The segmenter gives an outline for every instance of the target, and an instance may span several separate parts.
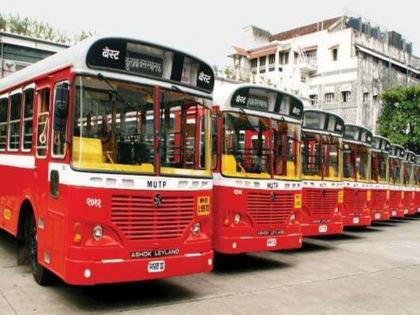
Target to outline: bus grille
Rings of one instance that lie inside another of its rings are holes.
[[[153,196],[142,196],[114,195],[112,198],[112,223],[116,225],[122,232],[128,240],[134,241],[141,240],[166,239],[173,239],[180,238],[189,224],[193,220],[194,208],[194,196],[162,196],[162,204],[158,207],[155,206]]]
[[[338,206],[338,190],[324,190],[319,189],[315,190],[304,190],[303,197],[303,207],[307,208],[312,215],[322,215],[333,214],[335,210]]]
[[[349,211],[362,211],[364,208],[367,201],[367,190],[345,189],[344,190],[344,198],[343,203],[345,208]]]
[[[293,194],[275,194],[274,200],[271,192],[248,192],[248,210],[252,220],[256,224],[262,225],[267,224],[285,224],[289,218],[292,212],[294,205],[294,198]]]
[[[372,208],[375,210],[383,210],[386,204],[387,198],[387,191],[385,190],[372,190],[371,196],[371,200]]]
[[[401,201],[401,191],[395,191],[391,190],[390,193],[390,198],[389,200],[390,208],[395,209],[400,207]]]

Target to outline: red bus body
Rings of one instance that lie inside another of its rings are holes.
[[[374,136],[373,140],[371,156],[371,179],[372,181],[371,198],[369,206],[371,213],[371,221],[385,221],[390,219],[389,202],[389,188],[388,183],[389,177],[388,156],[391,148],[391,144],[389,140],[380,136]]]
[[[391,147],[391,151],[389,159],[389,204],[390,214],[391,218],[404,218],[404,207],[403,200],[404,196],[403,187],[403,160],[405,155],[405,151],[403,147],[399,145],[393,144]]]
[[[314,236],[339,234],[343,232],[343,218],[340,212],[343,200],[342,181],[342,150],[341,146],[344,127],[344,122],[340,116],[316,110],[306,110],[304,113],[303,125],[302,156],[302,175],[303,179],[302,184],[302,210],[298,216],[298,220],[301,224],[302,232],[304,236]]]
[[[87,56],[93,48],[103,44],[103,57],[108,49],[114,61],[123,55],[123,51],[110,50],[115,43],[127,43],[126,39],[105,38],[97,40],[89,40],[82,44],[27,68],[3,80],[9,80],[2,85],[1,94],[32,86],[36,91],[34,104],[32,132],[33,142],[37,142],[45,132],[47,142],[45,157],[39,157],[34,144],[27,152],[6,150],[0,153],[0,171],[3,181],[0,187],[0,227],[19,239],[26,235],[22,229],[26,219],[33,211],[36,227],[37,253],[36,261],[44,268],[55,274],[69,284],[88,285],[156,279],[212,271],[213,250],[211,246],[212,222],[210,209],[212,197],[212,177],[164,176],[159,173],[159,161],[156,154],[156,174],[149,176],[135,174],[130,172],[81,171],[72,166],[72,145],[76,137],[70,138],[72,122],[67,123],[66,140],[68,147],[62,157],[53,157],[51,148],[57,141],[52,135],[55,126],[52,119],[47,118],[41,134],[38,130],[37,119],[41,92],[47,87],[52,92],[43,100],[50,104],[47,113],[49,117],[53,117],[57,99],[57,82],[69,82],[69,113],[73,113],[73,100],[75,96],[76,75],[81,72],[91,73],[95,81],[98,72],[86,65],[87,61],[72,56]],[[104,68],[102,77],[129,82],[139,82],[143,80],[139,73],[126,75]],[[160,92],[161,79],[149,78],[147,83],[157,96]],[[155,119],[153,144],[158,145],[159,119]],[[147,101],[155,105],[155,113],[159,114],[159,97]],[[150,45],[130,40],[130,45]],[[169,49],[160,46],[163,52]],[[112,85],[107,82],[103,86]]]
[[[254,152],[258,143],[262,143],[261,148],[264,152],[273,152],[272,142],[267,140],[272,139],[272,129],[269,113],[259,109],[249,109],[247,105],[254,92],[261,95],[262,102],[267,94],[278,94],[277,90],[248,85],[230,86],[228,82],[218,82],[220,89],[216,88],[221,94],[219,99],[215,96],[216,104],[213,115],[213,129],[214,167],[213,207],[214,221],[213,246],[215,251],[224,254],[234,254],[263,251],[270,251],[301,248],[302,244],[302,235],[300,225],[296,218],[296,213],[300,211],[301,205],[301,184],[298,178],[290,180],[281,180],[274,176],[271,163],[272,153],[267,153],[268,158],[264,159],[265,163],[271,164],[263,166],[267,171],[248,172],[256,158]],[[266,120],[270,127],[260,132],[254,131],[245,125],[252,120]],[[235,133],[228,130],[227,120],[232,118],[234,122],[244,121],[243,129]],[[234,148],[242,153],[229,152],[230,148]],[[296,127],[300,127],[300,121],[294,119]],[[293,151],[295,155],[298,150],[297,144]],[[298,171],[298,159],[294,165]],[[278,116],[273,113],[273,119]]]
[[[364,127],[347,124],[345,127],[344,137],[343,162],[343,205],[341,209],[344,226],[359,226],[364,227],[370,225],[372,220],[369,205],[371,197],[370,171],[370,150],[372,139],[372,133]]]

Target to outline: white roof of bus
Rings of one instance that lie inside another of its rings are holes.
[[[243,83],[236,81],[226,79],[222,78],[216,78],[215,82],[215,86],[214,90],[213,95],[214,104],[219,106],[221,111],[231,110],[240,112],[241,110],[237,108],[231,106],[231,98],[235,91],[241,88],[249,88],[264,89],[275,92],[284,94],[294,98],[299,99],[297,97],[289,93],[282,91],[282,90],[269,87],[255,84]],[[257,111],[246,108],[243,109],[248,113],[255,115],[263,116],[269,118],[274,117],[272,116],[284,117],[288,120],[299,122],[297,119],[279,114],[274,113]]]
[[[110,36],[94,36],[84,40],[73,46],[31,65],[8,76],[0,80],[0,95],[6,90],[22,84],[23,82],[31,80],[43,74],[47,74],[66,67],[71,67],[79,72],[94,73],[98,72],[87,67],[86,60],[87,54],[92,44],[100,39],[113,38],[118,38],[152,44],[152,43],[144,40],[138,39],[115,35]],[[107,73],[107,76],[117,79],[127,79],[127,77],[132,81],[151,84],[157,82],[151,78],[135,77],[120,73],[114,72],[110,72],[105,70],[100,73]],[[208,94],[200,91],[194,90],[188,87],[181,88],[186,92],[194,93],[199,95],[208,96]],[[197,59],[204,63],[202,60],[187,52],[179,51]],[[159,82],[163,86],[171,86],[175,83]],[[169,47],[156,43],[153,44],[163,48],[169,48]]]

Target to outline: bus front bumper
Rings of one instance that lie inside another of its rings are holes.
[[[302,233],[293,233],[277,236],[251,237],[219,237],[213,246],[216,252],[227,254],[236,254],[252,252],[271,251],[294,249],[298,249],[302,247]]]
[[[329,235],[339,234],[343,233],[343,223],[341,222],[330,222],[328,223],[308,223],[310,224],[302,223],[301,225],[302,233],[304,237],[316,236]]]
[[[391,216],[389,211],[376,210],[372,210],[371,217],[372,222],[375,221],[389,221]]]
[[[65,270],[64,281],[69,284],[76,285],[89,285],[119,283],[166,278],[203,272],[210,272],[213,268],[213,250],[208,252],[188,254],[176,256],[151,258],[132,259],[128,260],[118,259],[106,259],[99,261],[95,261],[75,260],[65,259]]]
[[[404,218],[405,214],[404,213],[404,208],[394,208],[390,210],[391,214],[391,218]]]
[[[370,214],[366,215],[352,214],[354,215],[343,215],[343,223],[345,227],[363,227],[371,225],[371,218]]]

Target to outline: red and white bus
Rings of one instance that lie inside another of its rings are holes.
[[[389,189],[388,185],[389,175],[389,166],[388,159],[391,146],[391,142],[386,138],[376,135],[374,135],[371,151],[371,180],[372,184],[371,194],[371,198],[369,206],[371,213],[371,217],[372,221],[382,221],[390,219],[389,204]]]
[[[209,65],[194,57],[170,48],[132,39],[103,37],[90,39],[22,70],[0,81],[0,171],[3,181],[0,187],[0,227],[18,238],[19,262],[29,261],[36,281],[40,284],[47,284],[52,272],[69,284],[88,285],[170,277],[211,270],[213,265],[211,202],[212,198],[210,117],[215,74]]]
[[[306,110],[303,115],[302,136],[302,142],[301,146],[302,154],[302,210],[298,216],[298,220],[301,224],[302,232],[304,236],[310,236],[339,234],[343,232],[343,220],[340,210],[343,201],[342,178],[342,140],[344,129],[344,122],[342,118],[335,114],[317,110]]]
[[[402,189],[403,191],[402,200],[404,211],[404,215],[412,215],[416,214],[417,210],[414,205],[415,193],[415,182],[414,175],[416,158],[414,152],[406,150],[403,164],[403,184]]]
[[[259,86],[233,84],[225,80],[217,80],[215,91],[215,105],[213,114],[214,182],[213,198],[214,230],[214,251],[226,254],[234,254],[259,251],[299,248],[302,246],[302,236],[300,226],[296,219],[296,215],[301,208],[300,158],[299,147],[303,106],[300,100],[290,95],[274,89]]]
[[[391,144],[391,151],[389,157],[389,191],[390,189],[389,198],[389,203],[391,218],[404,218],[404,211],[403,204],[402,200],[403,196],[402,186],[403,182],[403,162],[405,154],[405,150],[402,146],[395,144]]]
[[[367,129],[359,125],[346,124],[345,129],[343,143],[343,205],[341,209],[344,226],[369,226],[371,223],[371,217],[369,207],[371,192],[370,176],[371,158],[371,153],[372,133]]]

